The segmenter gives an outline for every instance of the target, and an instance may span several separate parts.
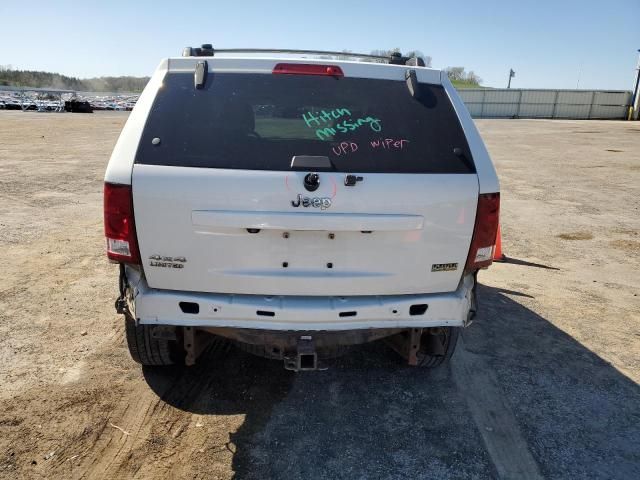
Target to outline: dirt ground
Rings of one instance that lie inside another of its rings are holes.
[[[106,262],[102,229],[102,178],[109,154],[126,119],[126,113],[71,114],[0,112],[0,419],[0,478],[362,478],[613,478],[640,479],[640,122],[483,120],[477,122],[497,166],[502,186],[503,248],[510,260],[480,274],[480,314],[466,331],[450,366],[431,372],[406,368],[384,345],[374,344],[352,350],[328,371],[294,374],[283,369],[281,363],[257,359],[235,350],[219,363],[205,356],[196,367],[157,372],[131,362],[123,340],[123,323],[112,307],[117,291],[117,268]]]

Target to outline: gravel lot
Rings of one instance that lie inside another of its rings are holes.
[[[479,127],[496,163],[502,184],[503,247],[510,260],[480,274],[480,315],[467,331],[450,367],[430,372],[406,368],[384,345],[374,344],[352,350],[328,371],[294,374],[271,362],[234,351],[220,364],[204,357],[194,369],[178,368],[159,373],[132,363],[124,345],[122,320],[112,309],[117,290],[117,268],[107,263],[103,250],[101,190],[105,165],[127,114],[114,112],[89,115],[0,112],[0,246],[3,258],[0,279],[0,478],[349,478],[615,478],[640,479],[640,122],[479,120]]]

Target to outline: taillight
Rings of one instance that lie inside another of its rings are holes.
[[[131,186],[105,183],[104,188],[104,218],[105,234],[107,242],[107,255],[110,260],[127,263],[140,264],[140,256],[137,243],[133,211],[133,203]]]
[[[342,70],[339,66],[329,65],[307,64],[285,63],[278,63],[274,68],[272,72],[274,74],[314,75],[320,75],[338,77],[343,77],[344,75]]]
[[[492,265],[494,248],[499,219],[500,193],[491,193],[489,194],[479,194],[474,231],[465,270],[469,272]]]

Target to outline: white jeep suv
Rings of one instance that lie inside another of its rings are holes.
[[[120,297],[116,302],[117,311],[125,316],[128,345],[133,358],[144,365],[192,364],[211,342],[233,343],[252,353],[281,360],[289,370],[311,370],[322,367],[323,359],[342,351],[346,346],[384,339],[412,365],[437,366],[452,355],[460,328],[468,324],[474,314],[476,271],[491,264],[498,222],[499,184],[492,162],[469,114],[444,72],[424,67],[419,59],[395,55],[373,64],[366,55],[351,54],[359,61],[327,60],[327,52],[242,50],[213,50],[210,45],[186,49],[182,57],[163,59],[137,102],[115,146],[105,176],[104,209],[108,259],[120,264]]]

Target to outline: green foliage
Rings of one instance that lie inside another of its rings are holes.
[[[448,67],[444,70],[448,73],[449,78],[456,87],[462,87],[466,86],[477,87],[483,80],[472,71],[466,72],[464,67]]]
[[[462,81],[452,80],[452,82],[453,86],[457,89],[472,88],[488,88],[479,85],[475,83],[473,83],[466,81]]]
[[[38,71],[16,70],[0,67],[0,85],[11,86],[60,89],[82,91],[107,92],[141,92],[148,81],[150,77],[133,77],[129,76],[115,77],[104,77],[84,79],[73,78],[55,73]]]

